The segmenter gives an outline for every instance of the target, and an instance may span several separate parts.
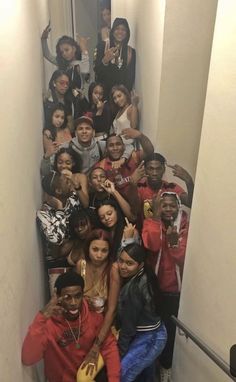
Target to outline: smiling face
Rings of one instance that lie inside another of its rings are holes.
[[[71,157],[68,153],[63,153],[59,155],[57,159],[57,165],[56,163],[57,169],[57,170],[60,174],[64,169],[72,171],[72,166],[73,168],[74,163]]]
[[[102,186],[104,183],[106,179],[106,175],[104,170],[99,168],[97,168],[92,171],[90,175],[90,184],[94,191],[97,192],[104,192],[104,188]]]
[[[113,228],[117,223],[118,218],[116,209],[113,206],[109,205],[104,205],[100,207],[99,206],[98,212],[99,218],[102,224],[108,228]]]
[[[62,288],[61,293],[59,297],[60,304],[64,309],[63,316],[68,320],[76,320],[79,316],[81,308],[82,303],[83,293],[81,286],[70,286]]]
[[[107,261],[109,253],[109,244],[107,241],[103,240],[92,240],[89,247],[89,257],[91,261],[92,264],[96,266],[99,266],[103,264]]]
[[[122,251],[117,260],[119,269],[120,276],[123,278],[129,278],[135,275],[143,266],[143,262],[141,263],[140,264],[130,257],[127,252],[123,251]]]
[[[165,195],[167,196],[163,196],[161,202],[161,219],[167,222],[171,222],[175,220],[177,218],[178,214],[179,208],[176,197],[173,195]]]
[[[125,147],[121,137],[117,136],[112,136],[107,139],[107,144],[106,146],[107,152],[109,159],[114,160],[112,161],[118,160],[120,159],[124,152]]]
[[[94,135],[94,130],[89,123],[85,122],[81,122],[76,128],[76,135],[78,140],[81,145],[85,146],[89,146],[91,143],[92,139]]]
[[[74,60],[75,58],[76,51],[76,47],[67,43],[62,43],[59,48],[60,50],[61,55],[65,60],[69,62]]]
[[[122,25],[118,25],[115,29],[113,33],[113,36],[116,42],[119,43],[124,41],[127,37],[127,29],[124,25],[120,24]]]
[[[63,110],[56,110],[53,112],[52,119],[52,124],[55,128],[59,128],[63,125],[65,118],[65,114]]]

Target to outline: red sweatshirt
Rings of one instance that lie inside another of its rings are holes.
[[[165,226],[161,220],[155,220],[151,218],[145,219],[143,224],[142,237],[144,245],[151,253],[149,260],[151,265],[156,272],[161,290],[165,292],[171,292],[175,293],[180,291],[180,286],[178,280],[178,270],[181,278],[183,271],[185,255],[188,230],[187,215],[183,212],[182,218],[180,223],[179,238],[179,243],[177,248],[172,248],[168,246],[166,235],[166,230]],[[158,259],[159,263],[158,271],[156,270]]]
[[[76,348],[75,340],[67,323],[63,316],[57,317],[52,317],[48,319],[40,312],[37,314],[31,326],[30,326],[22,347],[22,362],[26,365],[32,365],[38,362],[39,360],[44,359],[45,375],[49,382],[75,382],[77,371],[92,346],[101,326],[104,317],[98,313],[89,311],[87,303],[84,299],[81,314],[81,325],[80,329],[81,333],[78,341],[80,348]],[[120,360],[117,345],[114,336],[110,333],[104,342],[101,348],[101,353],[107,368],[108,382],[120,382]],[[79,319],[69,322],[74,334],[78,333],[79,323]]]

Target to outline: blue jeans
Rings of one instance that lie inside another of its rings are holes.
[[[161,353],[165,346],[167,338],[166,330],[164,324],[163,324],[156,330],[145,332],[136,332],[134,339],[131,343],[128,351],[121,361],[121,382],[130,382],[134,381],[139,374],[145,369],[152,365],[154,361]]]

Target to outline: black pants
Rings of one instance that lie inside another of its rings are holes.
[[[165,314],[165,316],[163,319],[167,332],[167,342],[165,347],[160,357],[160,362],[161,366],[167,369],[171,368],[172,364],[174,344],[175,339],[176,327],[174,323],[173,323],[171,319],[171,315],[177,316],[178,314],[180,294],[178,293],[163,293],[163,302]]]

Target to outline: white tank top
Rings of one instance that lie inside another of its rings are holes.
[[[130,120],[128,119],[127,115],[128,109],[133,105],[129,105],[125,110],[119,117],[120,118],[115,118],[113,122],[112,132],[113,132],[117,135],[121,135],[124,143],[125,145],[132,144],[133,146],[134,142],[134,139],[125,139],[123,135],[121,134],[122,130],[127,128],[131,128]]]

